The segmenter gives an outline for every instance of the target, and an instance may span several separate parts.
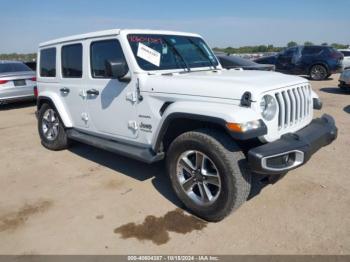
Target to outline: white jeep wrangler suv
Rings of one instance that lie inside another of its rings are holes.
[[[40,44],[38,55],[38,96],[37,103],[38,129],[42,143],[47,149],[58,150],[67,148],[73,139],[148,163],[166,159],[167,171],[176,194],[191,212],[209,221],[219,221],[243,203],[249,195],[252,175],[257,174],[277,176],[303,164],[320,148],[332,142],[338,134],[333,118],[327,115],[313,121],[313,108],[320,108],[321,104],[307,80],[299,77],[264,71],[224,70],[211,50],[199,35],[190,33],[144,30],[118,30],[114,29],[59,39]]]

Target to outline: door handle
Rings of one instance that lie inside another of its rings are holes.
[[[95,89],[91,89],[86,91],[87,95],[91,95],[98,96],[99,95],[99,91]]]
[[[60,91],[61,93],[68,94],[70,91],[70,89],[65,87],[63,88],[61,88]]]

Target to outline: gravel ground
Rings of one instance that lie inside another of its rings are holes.
[[[0,115],[0,254],[210,254],[350,254],[350,178],[350,94],[340,92],[337,86],[338,74],[329,80],[311,83],[323,101],[325,107],[316,116],[326,113],[334,115],[339,131],[338,140],[315,154],[308,164],[292,172],[275,184],[266,186],[237,211],[222,222],[209,224],[183,213],[181,206],[172,191],[162,163],[150,166],[84,145],[77,144],[69,150],[57,152],[48,151],[41,146],[37,132],[35,114],[35,106],[31,103],[1,106]]]

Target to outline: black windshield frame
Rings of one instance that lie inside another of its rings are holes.
[[[127,34],[127,40],[137,63],[141,69],[147,71],[170,70],[183,70],[190,71],[187,69],[200,68],[214,68],[220,65],[215,55],[202,38],[193,36],[179,35],[153,34]],[[159,66],[153,64],[137,55],[139,43],[141,43],[158,52],[161,56]],[[203,50],[197,50],[200,46]],[[183,58],[184,59],[179,59],[179,55]]]

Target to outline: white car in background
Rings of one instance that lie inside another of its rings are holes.
[[[340,76],[339,81],[339,87],[342,89],[346,90],[350,90],[350,69],[346,69],[348,70],[344,70]]]
[[[350,49],[341,49],[337,51],[341,52],[344,56],[343,63],[343,68],[346,69],[350,69]]]
[[[14,101],[27,100],[34,99],[34,87],[36,87],[36,73],[27,66],[21,62],[13,61],[0,61],[0,104]]]

